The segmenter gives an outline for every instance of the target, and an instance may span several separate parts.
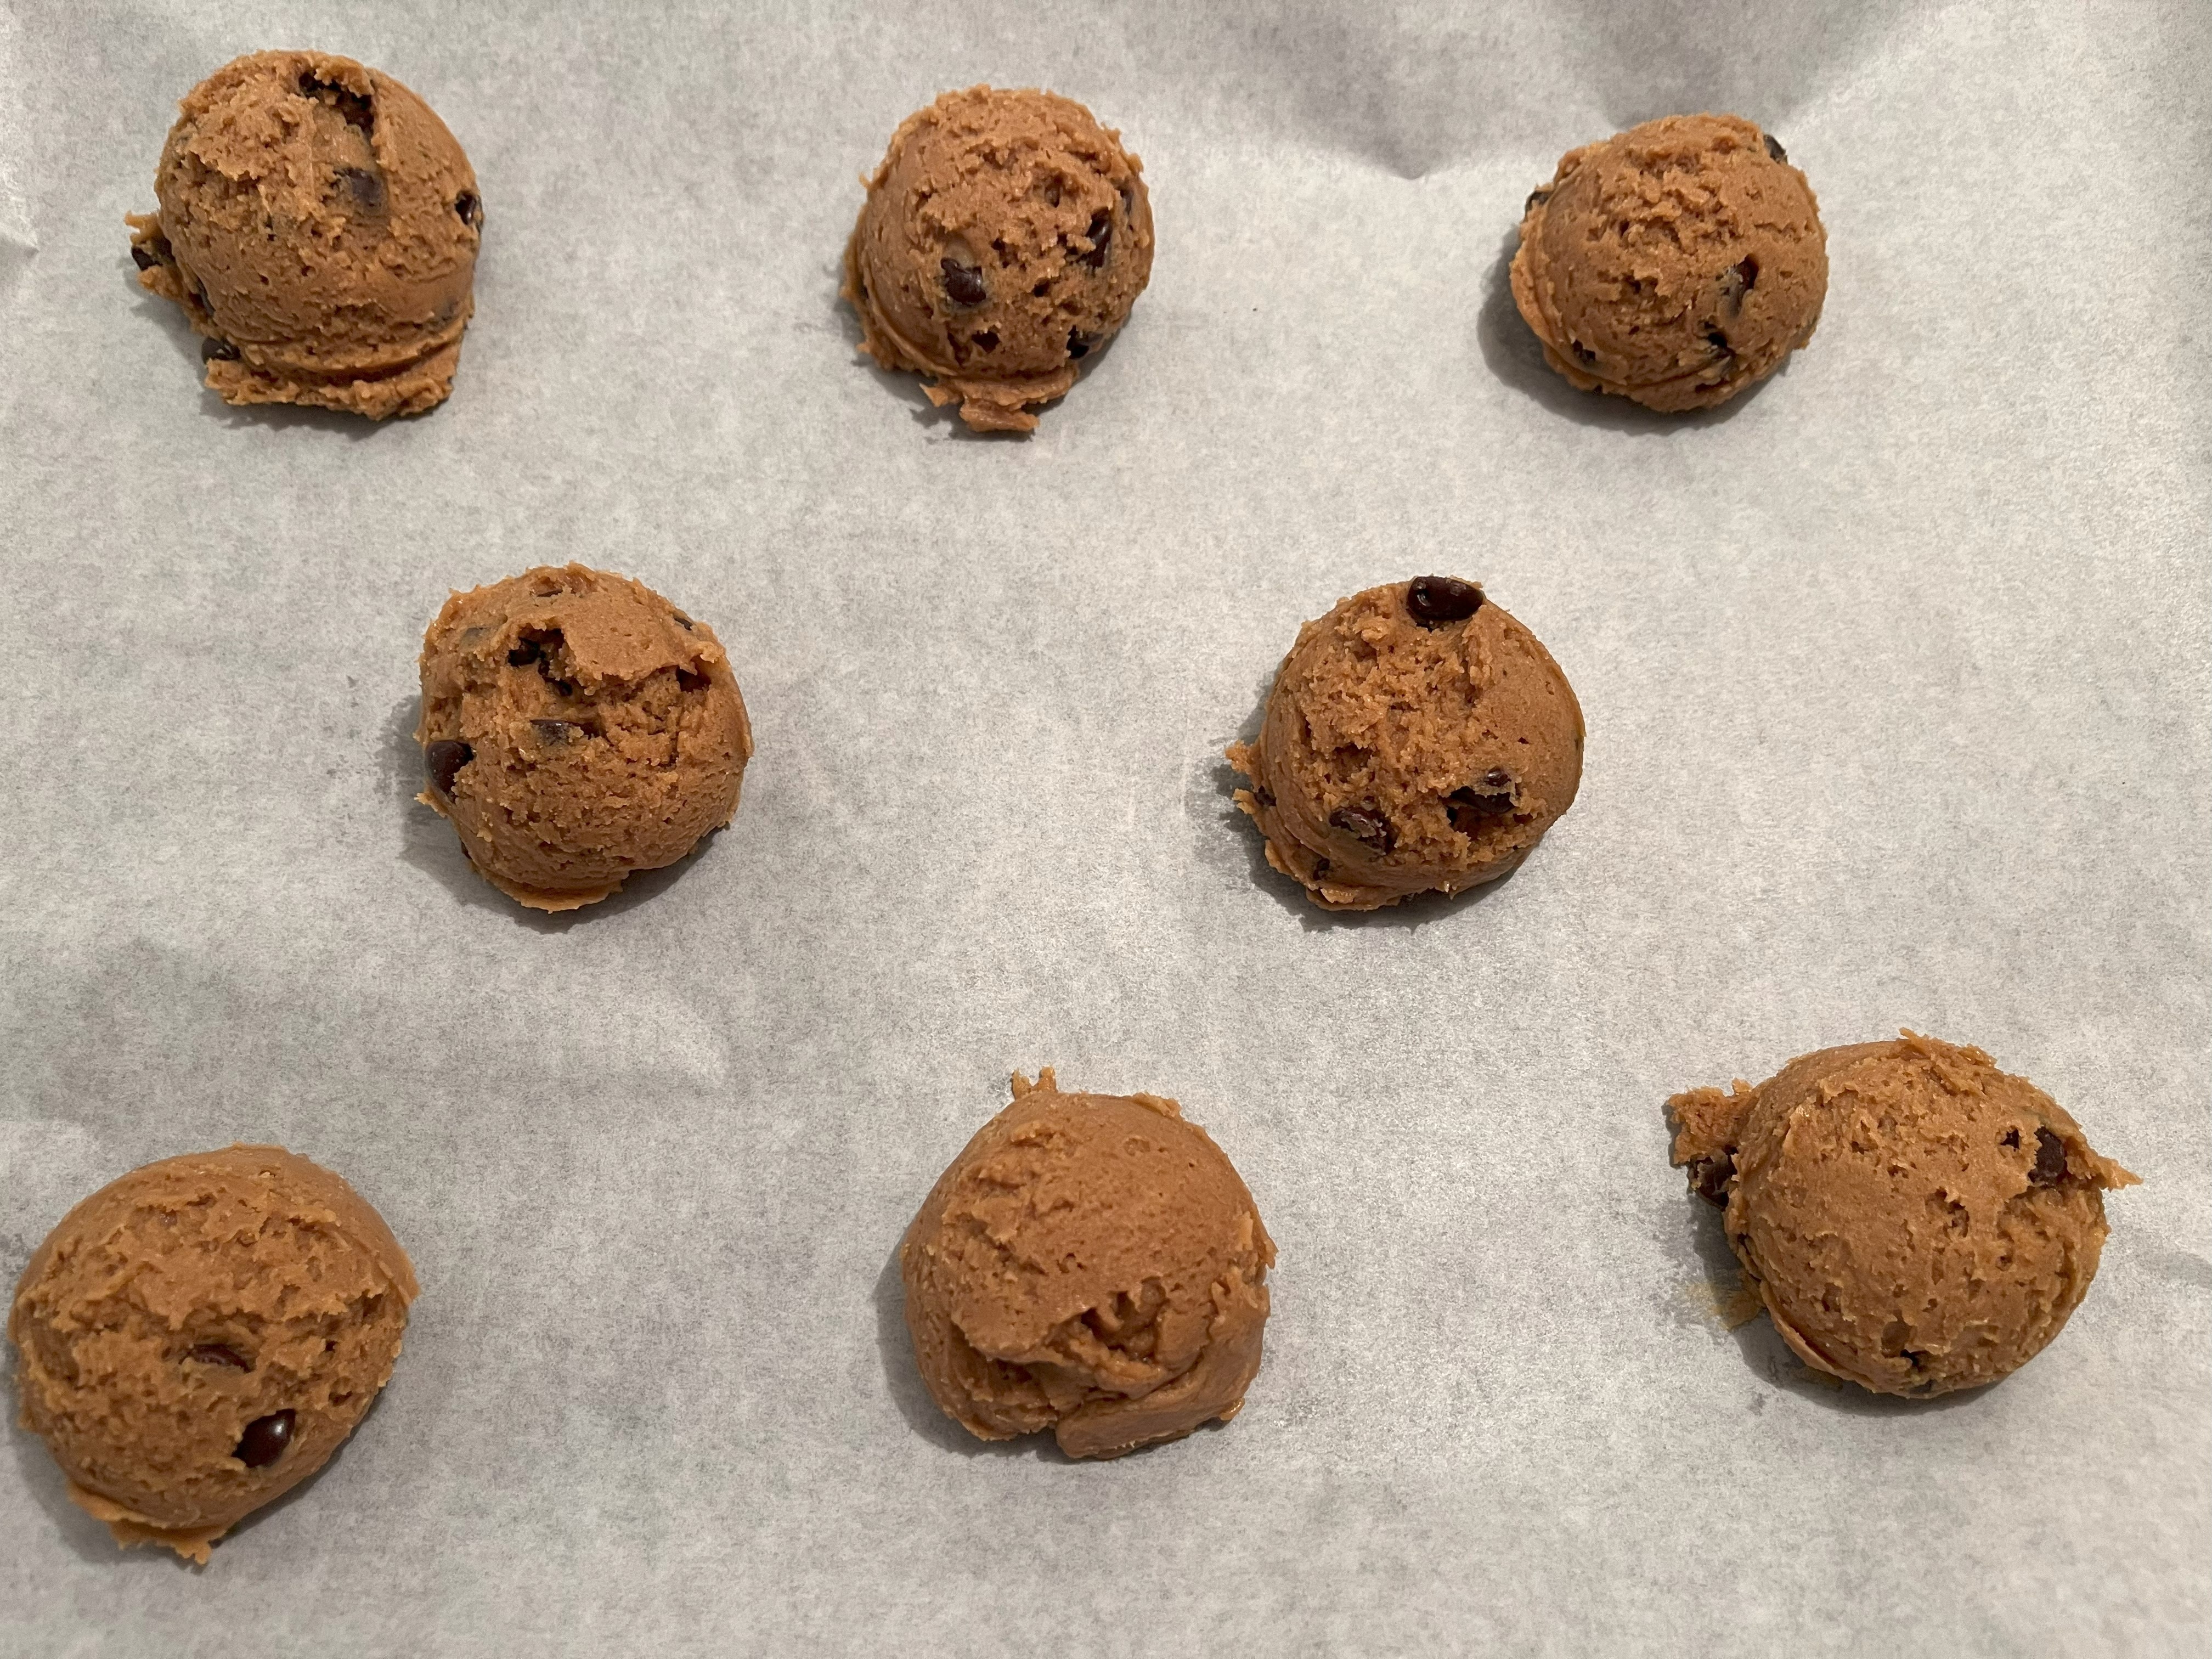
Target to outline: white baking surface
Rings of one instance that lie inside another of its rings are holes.
[[[336,1463],[192,1569],[111,1545],[21,1429],[0,1462],[0,1650],[10,1654],[2198,1653],[2212,1607],[2212,1261],[2207,992],[2212,975],[2212,14],[2197,0],[2130,5],[1045,5],[118,4],[9,0],[0,9],[0,1285],[74,1200],[142,1161],[237,1139],[276,1139],[342,1170],[391,1220],[424,1285],[391,1389]],[[2061,1340],[1999,1388],[1924,1405],[1813,1382],[1761,1322],[1729,1334],[1713,1310],[1732,1275],[1713,1218],[1666,1164],[1665,1096],[1907,1025],[1982,1046],[2048,1090],[2146,1184],[2117,1196],[2102,1274]],[[1050,1062],[1072,1086],[1176,1094],[1237,1160],[1281,1248],[1266,1364],[1234,1425],[1103,1467],[967,1442],[921,1394],[900,1327],[893,1247],[933,1179],[1024,1070]],[[474,321],[451,403],[411,422],[223,408],[177,314],[134,286],[122,216],[144,209],[175,100],[234,53],[297,44],[356,55],[423,94],[471,155],[489,215]],[[638,575],[720,631],[759,737],[737,822],[690,863],[569,920],[526,915],[470,874],[445,823],[414,804],[415,653],[446,592],[570,557]],[[1299,623],[1357,587],[1431,570],[1476,577],[1547,642],[1578,689],[1590,731],[1582,799],[1520,873],[1477,898],[1331,920],[1265,869],[1222,765]],[[980,79],[1079,96],[1145,158],[1160,253],[1131,325],[1030,440],[976,439],[857,355],[835,270],[866,169],[911,107]],[[1782,374],[1715,415],[1670,420],[1571,392],[1545,370],[1503,283],[1521,201],[1567,148],[1653,115],[1712,106],[1768,125],[1817,186],[1833,267],[1819,337]]]

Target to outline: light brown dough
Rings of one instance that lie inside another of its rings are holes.
[[[204,1564],[212,1542],[243,1517],[314,1474],[351,1433],[390,1376],[417,1285],[409,1260],[374,1209],[337,1176],[278,1147],[235,1146],[151,1163],[113,1182],[73,1207],[33,1255],[15,1290],[7,1331],[18,1350],[22,1425],[43,1438],[69,1479],[71,1499],[107,1524],[120,1547],[155,1541]]]
[[[1264,834],[1269,865],[1301,883],[1312,902],[1329,909],[1371,910],[1428,890],[1455,893],[1503,876],[1516,867],[1575,799],[1581,775],[1583,721],[1571,685],[1540,641],[1470,582],[1426,576],[1362,591],[1302,628],[1272,687],[1258,743],[1231,744],[1227,757],[1253,784],[1234,798]]]
[[[1665,117],[1565,154],[1552,183],[1529,196],[1510,276],[1516,307],[1542,344],[1547,362],[1577,387],[1621,395],[1657,410],[1679,410],[1717,405],[1765,376],[1813,336],[1828,282],[1825,234],[1810,184],[1757,125],[1729,115]]]
[[[846,255],[843,293],[861,319],[864,349],[886,368],[928,375],[927,394],[939,406],[958,400],[965,423],[977,430],[1033,430],[1038,422],[1029,408],[1063,396],[1077,380],[1077,362],[1118,331],[1150,277],[1154,229],[1139,161],[1080,104],[1048,92],[979,87],[945,94],[901,125],[874,175]]]
[[[1249,1192],[1222,1151],[1168,1098],[1061,1093],[1048,1067],[1034,1085],[1016,1074],[1013,1103],[980,1130],[936,1183],[900,1246],[907,1322],[921,1375],[941,1409],[980,1438],[996,1441],[1052,1428],[1061,1449],[1074,1458],[1109,1458],[1235,1416],[1261,1364],[1262,1330],[1271,1306],[1265,1276],[1276,1255]]]
[[[157,214],[130,217],[141,284],[178,304],[206,343],[206,383],[228,403],[311,404],[380,419],[430,410],[447,398],[473,305],[472,281],[483,215],[475,176],[459,145],[429,107],[397,80],[344,58],[310,52],[268,52],[238,58],[201,82],[183,100],[156,172]]]
[[[573,564],[543,568],[450,598],[427,632],[421,658],[422,714],[416,738],[423,746],[428,788],[417,798],[453,821],[474,867],[518,902],[544,911],[570,910],[610,896],[630,873],[676,863],[733,816],[753,744],[745,708],[726,654],[712,630],[636,580]]]
[[[1692,1188],[1726,1208],[1726,1231],[1747,1278],[1786,1341],[1808,1365],[1881,1393],[1922,1398],[1996,1382],[2025,1364],[2057,1336],[2091,1284],[2107,1231],[2101,1194],[2138,1179],[2091,1148],[2075,1121],[2026,1079],[1998,1071],[1985,1052],[1905,1032],[1899,1040],[1830,1048],[1796,1058],[1763,1085],[1692,1089],[1668,1103],[1678,1127],[1672,1161],[1690,1170]]]

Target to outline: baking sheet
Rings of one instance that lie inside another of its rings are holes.
[[[2195,1652],[2212,1583],[2212,1239],[2208,1239],[2208,15],[2203,6],[1030,5],[8,4],[0,12],[0,653],[1,1279],[78,1196],[142,1161],[234,1139],[276,1139],[343,1171],[389,1218],[425,1285],[392,1386],[337,1462],[192,1570],[111,1546],[20,1428],[0,1462],[0,1651],[27,1654],[1805,1652]],[[1984,1046],[2056,1095],[2145,1185],[2117,1196],[2103,1273],[2062,1340],[1996,1389],[1907,1406],[1815,1382],[1761,1323],[1725,1328],[1725,1247],[1666,1161],[1665,1095],[1906,1025]],[[1281,1248],[1267,1362],[1236,1425],[1104,1467],[969,1442],[933,1413],[906,1355],[891,1250],[930,1182],[1024,1068],[1085,1087],[1176,1094],[1238,1162]],[[310,44],[375,63],[428,97],[471,152],[489,214],[476,314],[451,404],[410,423],[222,407],[176,315],[134,287],[121,216],[143,209],[175,99],[233,54]],[[738,820],[698,858],[569,921],[523,915],[467,872],[448,828],[411,802],[415,652],[445,592],[568,557],[635,574],[714,623],[731,649],[760,738]],[[1327,919],[1265,870],[1223,765],[1299,622],[1357,587],[1433,568],[1482,579],[1566,667],[1590,730],[1583,798],[1523,870],[1476,897]],[[858,356],[835,268],[868,167],[899,118],[943,88],[988,78],[1082,97],[1145,158],[1161,252],[1132,325],[1030,440],[977,439]],[[1566,148],[1660,112],[1734,108],[1778,131],[1820,191],[1834,276],[1819,337],[1781,375],[1717,413],[1670,421],[1572,392],[1545,370],[1503,283],[1521,200]]]

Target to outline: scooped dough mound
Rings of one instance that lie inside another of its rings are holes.
[[[423,747],[427,787],[418,799],[453,821],[477,872],[519,902],[544,911],[570,910],[610,896],[630,873],[675,863],[734,815],[752,742],[744,705],[724,652],[712,630],[635,580],[573,565],[540,568],[450,598],[427,633],[421,659],[422,717],[416,736]]]
[[[1920,1398],[1993,1382],[2025,1364],[2056,1337],[2090,1285],[2107,1231],[2101,1194],[2137,1179],[2092,1149],[2075,1121],[2026,1079],[1999,1072],[1985,1053],[1905,1032],[1899,1040],[1830,1048],[1797,1058],[1763,1085],[1689,1091],[1668,1103],[1678,1127],[1673,1162],[1689,1169],[1693,1189],[1725,1207],[1727,1233],[1747,1279],[1790,1345],[1807,1364],[1876,1392]]]
[[[976,88],[946,94],[901,124],[873,177],[846,254],[843,292],[861,319],[864,349],[887,369],[921,372],[934,404],[960,403],[963,420],[977,430],[1033,430],[1038,421],[1029,407],[1062,397],[1076,381],[1078,362],[1119,331],[1150,276],[1154,232],[1139,161],[1080,104],[1048,92]]]
[[[1187,1434],[1206,1420],[1234,1417],[1260,1364],[1273,1249],[1249,1194],[1226,1157],[1171,1099],[1060,1093],[1049,1067],[1034,1086],[1017,1074],[1012,1103],[980,1130],[933,1187],[900,1247],[907,1320],[920,1370],[939,1406],[976,1437],[993,1441],[1050,1429],[1069,1456],[1102,1459]]]
[[[1431,890],[1451,894],[1501,877],[1516,867],[1574,800],[1581,776],[1583,721],[1571,685],[1540,641],[1474,584],[1449,577],[1424,577],[1362,591],[1301,629],[1269,695],[1258,743],[1231,744],[1227,757],[1252,783],[1234,798],[1261,830],[1270,866],[1302,883],[1312,902],[1330,909],[1370,910]]]
[[[1727,115],[1666,117],[1566,154],[1552,182],[1529,196],[1510,276],[1513,297],[1553,368],[1578,388],[1616,393],[1661,411],[1717,405],[1764,377],[1811,337],[1824,304],[1828,274],[1825,235],[1813,191],[1802,173],[1789,164],[1781,145],[1751,123]]]
[[[70,1480],[69,1496],[109,1526],[120,1546],[155,1541],[204,1563],[213,1541],[244,1516],[314,1474],[350,1434],[391,1375],[416,1285],[410,1261],[378,1213],[339,1176],[278,1147],[235,1146],[152,1163],[123,1176],[73,1207],[33,1255],[16,1288],[7,1330],[18,1350],[22,1425],[41,1437]]]
[[[179,305],[205,341],[206,384],[229,403],[313,404],[378,418],[426,411],[447,398],[473,305],[472,278],[484,216],[475,176],[459,144],[426,104],[392,77],[340,56],[287,50],[240,57],[200,83],[184,99],[156,172],[157,214],[130,218],[141,283]]]

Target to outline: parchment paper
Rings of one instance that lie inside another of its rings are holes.
[[[391,1220],[425,1285],[390,1390],[331,1468],[225,1542],[205,1572],[112,1547],[20,1428],[0,1463],[0,1648],[12,1654],[2158,1653],[2201,1651],[2212,1583],[2207,697],[2212,25],[2203,5],[222,5],[9,0],[0,15],[0,1281],[78,1197],[143,1160],[237,1139],[276,1139],[342,1170]],[[1666,1158],[1665,1095],[1908,1025],[1984,1047],[2047,1089],[2146,1184],[2116,1197],[2103,1273],[2062,1340],[2002,1386],[1931,1405],[1887,1403],[1810,1379],[1761,1322],[1724,1328],[1725,1246]],[[1071,1086],[1175,1094],[1236,1158],[1281,1247],[1265,1367],[1234,1425],[1102,1468],[971,1443],[934,1413],[905,1350],[892,1249],[931,1181],[1024,1070],[1050,1062]],[[125,240],[179,96],[236,52],[309,43],[377,64],[429,99],[473,156],[489,216],[476,314],[451,404],[408,423],[223,408],[179,318],[135,287]],[[468,873],[448,828],[414,804],[415,653],[445,592],[568,557],[635,574],[714,623],[731,648],[760,738],[738,818],[696,859],[569,921],[526,916]],[[1518,875],[1473,899],[1328,921],[1264,868],[1223,765],[1299,623],[1358,586],[1435,569],[1477,578],[1548,643],[1578,688],[1590,731],[1583,799]],[[1160,255],[1131,325],[1030,441],[977,440],[858,357],[835,269],[868,168],[898,119],[943,88],[982,80],[1058,88],[1122,129],[1153,182]],[[1834,276],[1819,336],[1783,374],[1715,415],[1668,421],[1571,391],[1544,368],[1503,283],[1519,205],[1565,149],[1660,112],[1736,109],[1779,133],[1820,191]]]

